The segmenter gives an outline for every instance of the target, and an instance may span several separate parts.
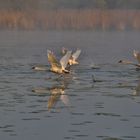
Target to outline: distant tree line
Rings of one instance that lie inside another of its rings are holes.
[[[85,9],[90,8],[90,9],[94,8],[107,9],[140,9],[140,0],[0,0],[0,9],[24,10],[27,9],[37,9],[41,10],[41,9],[45,10],[50,9],[58,9],[63,8],[63,9],[67,8],[74,9]]]
[[[114,10],[104,9],[106,10],[98,9],[84,9],[79,10],[75,9],[59,9],[55,10],[48,10],[44,11],[36,10],[25,11],[5,10],[0,10],[0,30],[8,29],[13,30],[34,30],[38,29],[45,30],[118,30],[122,31],[127,30],[135,30],[140,31],[140,10],[134,10],[130,9],[126,10],[118,9]]]

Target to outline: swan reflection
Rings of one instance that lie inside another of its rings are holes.
[[[50,88],[36,88],[31,91],[34,92],[38,94],[39,95],[44,94],[48,94],[50,95],[48,101],[47,106],[48,110],[49,110],[54,107],[55,107],[55,106],[60,99],[64,105],[68,107],[69,105],[70,107],[70,103],[69,98],[65,91],[65,87],[63,86],[54,86]]]
[[[63,87],[54,87],[50,89],[51,95],[48,100],[48,102],[47,106],[48,110],[49,110],[54,107],[55,107],[56,103],[60,100],[64,103],[65,106],[69,106],[70,105],[69,101],[69,97],[68,96],[65,92],[65,88]]]

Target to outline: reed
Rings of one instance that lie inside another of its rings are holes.
[[[51,10],[45,11],[41,10],[37,11],[33,10],[24,11],[4,10],[0,10],[0,29],[5,29],[16,30],[14,29],[21,30],[33,30],[38,29],[49,30],[51,29],[56,30],[54,29],[61,30],[69,29],[80,30],[88,30],[86,29],[93,30],[125,30],[129,29],[140,30],[140,10],[110,10],[90,9],[81,10],[71,9],[60,9],[56,10]]]

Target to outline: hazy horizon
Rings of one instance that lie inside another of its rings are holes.
[[[0,9],[11,9],[18,10],[35,9],[47,9],[59,9],[63,8],[78,9],[85,9],[89,8],[94,9],[92,8],[109,9],[140,9],[140,1],[138,0],[85,0],[87,1],[83,0],[19,0],[0,0]]]
[[[0,0],[0,30],[6,29],[27,30],[41,29],[46,30],[54,29],[63,30],[119,30],[140,30],[140,1],[138,0],[85,0],[47,0]]]

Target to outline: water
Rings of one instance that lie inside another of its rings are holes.
[[[44,140],[48,139],[55,140],[79,139],[88,140],[140,140],[140,110],[140,72],[135,70],[135,67],[123,65],[116,63],[121,59],[128,59],[136,62],[132,55],[133,48],[140,51],[140,33],[131,31],[125,32],[97,32],[83,31],[79,32],[71,31],[52,31],[48,32],[38,31],[0,31],[0,38],[0,103],[0,138],[8,140],[37,140],[39,139]],[[60,78],[58,75],[45,71],[39,72],[32,70],[32,67],[36,65],[44,65],[49,68],[47,60],[47,49],[50,49],[54,51],[59,60],[61,57],[60,49],[63,47],[74,50],[77,48],[83,49],[79,60],[80,64],[71,68],[71,74]],[[92,69],[91,66],[95,64],[101,68],[99,69]],[[39,92],[32,92],[36,89],[43,89]],[[97,82],[93,82],[93,75]]]

